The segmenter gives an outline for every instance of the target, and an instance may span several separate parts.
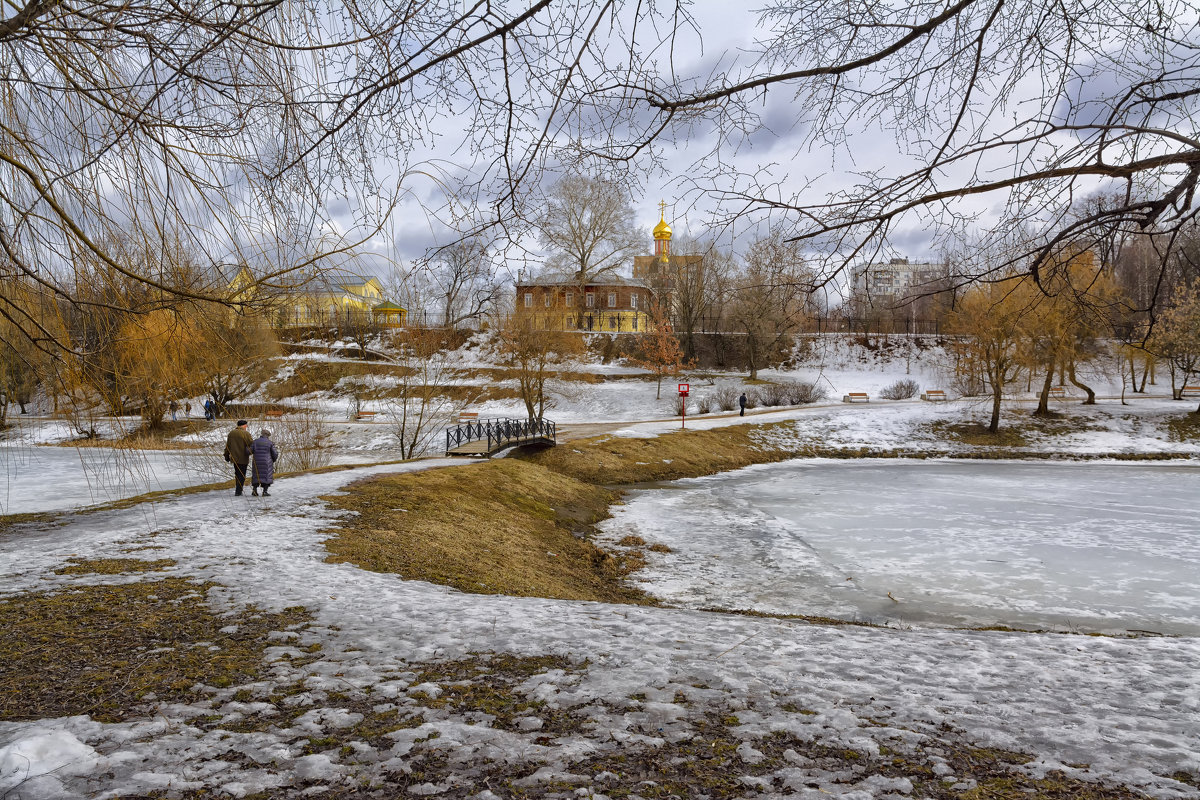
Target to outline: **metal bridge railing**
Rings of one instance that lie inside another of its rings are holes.
[[[466,421],[446,429],[446,453],[471,442],[486,440],[488,452],[510,444],[517,444],[534,441],[549,441],[556,444],[556,425],[553,421],[542,418],[532,419],[494,419]]]

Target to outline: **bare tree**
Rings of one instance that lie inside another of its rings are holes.
[[[1071,0],[1049,6],[1036,0],[950,0],[946,3],[797,0],[770,0],[758,12],[759,38],[699,77],[675,71],[675,63],[652,60],[612,68],[612,81],[596,83],[610,100],[636,98],[627,109],[614,102],[607,118],[613,134],[583,149],[606,159],[634,158],[659,144],[663,153],[684,135],[713,132],[711,150],[691,163],[684,185],[722,204],[726,221],[760,214],[789,220],[791,236],[829,254],[823,275],[828,280],[857,259],[888,252],[896,235],[935,224],[943,233],[969,230],[986,213],[1000,212],[998,237],[1022,227],[1027,241],[1002,264],[981,253],[969,276],[1005,274],[1016,265],[1040,281],[1040,267],[1061,263],[1050,256],[1061,247],[1085,244],[1121,225],[1168,235],[1196,217],[1195,195],[1200,175],[1200,143],[1193,126],[1200,94],[1200,48],[1195,47],[1197,8],[1192,0],[1133,5],[1122,0]],[[821,186],[789,186],[781,170],[756,159],[743,170],[732,155],[777,136],[779,129],[804,132],[796,137],[795,156],[811,163],[811,150],[827,148],[856,171]],[[1079,216],[1064,199],[1091,194],[1099,184],[1120,200]],[[868,129],[895,132],[898,138],[854,134]]]
[[[497,279],[488,249],[480,239],[467,239],[438,250],[427,261],[425,267],[436,290],[443,326],[454,328],[464,323],[483,319],[500,299],[505,285]]]
[[[272,329],[261,317],[236,313],[222,306],[207,308],[197,321],[200,338],[191,378],[198,387],[212,399],[219,413],[231,402],[249,394],[269,378],[270,359],[279,354],[278,342]]]
[[[547,263],[552,270],[575,282],[578,289],[579,328],[586,310],[583,301],[585,285],[606,278],[613,278],[644,246],[644,238],[637,232],[629,191],[626,185],[610,179],[574,173],[559,179],[548,192],[546,208],[537,225],[542,244],[551,252]]]
[[[501,6],[479,0],[439,5],[413,0],[381,4],[316,0],[246,4],[173,4],[87,0],[69,4],[17,0],[0,21],[0,92],[0,280],[24,276],[70,304],[95,302],[74,292],[72,268],[85,261],[176,298],[246,305],[253,295],[232,296],[214,270],[204,284],[180,283],[146,263],[128,263],[115,245],[118,231],[152,249],[177,237],[211,264],[247,264],[261,288],[281,290],[308,277],[323,264],[370,242],[403,199],[432,219],[453,206],[487,209],[478,225],[519,222],[525,201],[558,144],[557,132],[579,108],[569,101],[591,79],[579,65],[588,51],[620,40],[602,32],[611,3],[558,8],[548,0]],[[72,344],[45,334],[0,297],[0,315],[16,320],[22,333],[51,347]],[[447,145],[471,156],[446,162]]]
[[[421,455],[433,445],[446,424],[451,423],[453,410],[456,404],[448,390],[454,376],[446,352],[441,349],[439,337],[431,332],[415,332],[402,347],[400,357],[396,360],[403,368],[396,395],[387,402],[387,412],[393,434],[399,442],[403,458],[413,458]]]
[[[572,356],[581,354],[585,349],[581,338],[575,334],[540,329],[528,324],[528,320],[515,315],[508,318],[499,331],[499,352],[505,364],[515,373],[521,398],[526,407],[528,419],[541,419],[550,403],[547,383],[554,371],[555,367]]]
[[[773,236],[757,240],[747,253],[745,269],[739,278],[735,295],[731,304],[730,317],[745,335],[746,351],[750,380],[756,380],[760,368],[767,366],[772,356],[790,341],[791,334],[799,328],[808,309],[806,305],[812,284],[812,276],[805,264],[801,249],[797,245]]]

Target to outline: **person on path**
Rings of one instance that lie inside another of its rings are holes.
[[[190,416],[192,408],[192,404],[188,400],[185,404],[185,417],[190,419]]]
[[[745,411],[747,404],[747,397],[745,393],[742,393],[739,398],[739,403],[740,411],[739,416],[744,416]]]
[[[179,409],[179,406],[176,400],[171,400],[169,406],[169,410],[171,415],[172,421],[177,421],[177,413]]]
[[[250,457],[253,439],[248,429],[248,421],[238,419],[236,428],[228,434],[224,455],[226,461],[233,464],[235,485],[235,497],[243,494],[246,472]]]
[[[279,457],[279,451],[270,438],[271,434],[269,430],[264,429],[259,433],[259,438],[253,441],[250,448],[252,463],[252,495],[258,496],[258,486],[262,486],[262,497],[270,496],[268,490],[273,481],[274,465]]]
[[[205,419],[210,421],[214,419],[214,410],[213,403],[211,399],[205,401],[204,407],[205,415]]]

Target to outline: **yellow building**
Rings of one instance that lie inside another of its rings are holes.
[[[407,319],[407,309],[384,299],[382,283],[375,276],[365,276],[343,271],[333,271],[322,273],[287,291],[263,291],[247,267],[241,266],[233,270],[223,270],[231,297],[236,301],[251,302],[267,294],[269,306],[273,309],[272,315],[279,327],[334,326],[345,322],[379,324],[389,327],[403,326]]]

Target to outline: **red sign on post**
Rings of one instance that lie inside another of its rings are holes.
[[[678,385],[679,394],[682,396],[687,396],[689,392],[689,384],[683,383]]]
[[[681,416],[681,429],[686,427],[686,403],[690,388],[688,383],[682,383],[678,385],[678,390],[681,401],[681,406],[680,410]]]

